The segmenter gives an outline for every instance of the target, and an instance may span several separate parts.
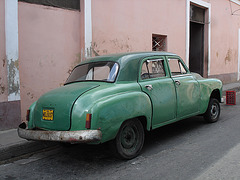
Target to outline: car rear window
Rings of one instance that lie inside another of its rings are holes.
[[[77,66],[78,67],[75,67],[67,80],[65,84],[67,84],[75,82],[88,81],[98,81],[111,82],[115,82],[118,73],[119,67],[119,65],[115,62],[92,62],[94,63],[89,63]]]

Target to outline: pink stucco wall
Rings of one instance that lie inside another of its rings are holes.
[[[211,74],[222,74],[237,73],[238,69],[237,70],[238,58],[238,30],[240,27],[240,11],[236,12],[234,16],[231,13],[230,2],[225,0],[212,0],[211,3],[212,10],[211,27],[211,64]],[[235,4],[236,3],[231,3],[232,9],[233,11],[240,8],[240,6]]]
[[[7,101],[8,97],[8,93],[7,76],[7,66],[6,57],[5,34],[5,1],[1,0],[0,3],[0,102],[4,102]]]
[[[50,7],[19,2],[19,56],[20,80],[21,106],[22,120],[24,120],[27,108],[45,92],[63,85],[73,67],[80,62],[81,56],[81,47],[80,47],[82,36],[80,19],[82,15],[80,11],[73,11]]]
[[[156,34],[167,35],[167,51],[178,53],[183,58],[185,57],[186,25],[185,27],[186,17],[186,5],[185,1],[175,0],[161,0],[163,1],[155,0],[148,1],[144,0],[121,0],[123,1],[115,0],[92,1],[92,17],[93,39],[93,48],[95,52],[101,55],[105,54],[134,51],[152,51],[152,34]]]
[[[149,1],[141,0],[124,0],[120,1],[116,0],[101,0],[92,2],[92,16],[93,38],[93,49],[95,53],[100,55],[113,53],[135,51],[152,51],[152,34],[167,35],[167,51],[173,52],[179,54],[185,61],[186,53],[186,1],[172,0],[173,1],[165,0],[153,0]],[[194,1],[200,3],[205,1],[211,5],[211,19],[210,23],[211,29],[211,37],[210,52],[211,56],[209,61],[210,69],[210,75],[225,79],[225,76],[229,76],[228,80],[233,81],[237,79],[238,49],[238,30],[240,27],[240,20],[239,11],[236,13],[239,15],[231,15],[230,2],[225,0],[205,0],[201,1]],[[233,3],[231,3],[233,11],[239,9],[240,6]],[[208,44],[206,40],[205,45]]]

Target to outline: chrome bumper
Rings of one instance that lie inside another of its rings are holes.
[[[37,130],[33,130],[25,129],[26,127],[25,122],[23,125],[23,123],[19,125],[18,132],[19,137],[29,140],[46,141],[55,141],[62,142],[77,143],[81,143],[96,142],[101,140],[102,134],[100,130],[90,130],[70,131],[51,131]]]

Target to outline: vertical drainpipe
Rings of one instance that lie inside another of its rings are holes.
[[[86,59],[87,57],[91,57],[92,55],[92,20],[91,13],[92,15],[91,8],[91,0],[84,0],[84,21],[85,25],[84,23],[85,29],[85,55]]]
[[[13,101],[20,100],[20,89],[19,70],[18,49],[18,0],[5,0],[5,29],[6,49],[7,68],[8,84],[8,101]]]

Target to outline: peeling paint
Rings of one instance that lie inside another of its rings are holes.
[[[11,59],[10,61],[9,59],[8,72],[8,86],[9,92],[7,93],[12,94],[16,94],[14,95],[20,94],[19,76],[18,64],[18,60],[14,61]]]
[[[19,60],[15,60],[17,61],[14,61],[14,65],[17,69],[18,71],[19,69]]]

